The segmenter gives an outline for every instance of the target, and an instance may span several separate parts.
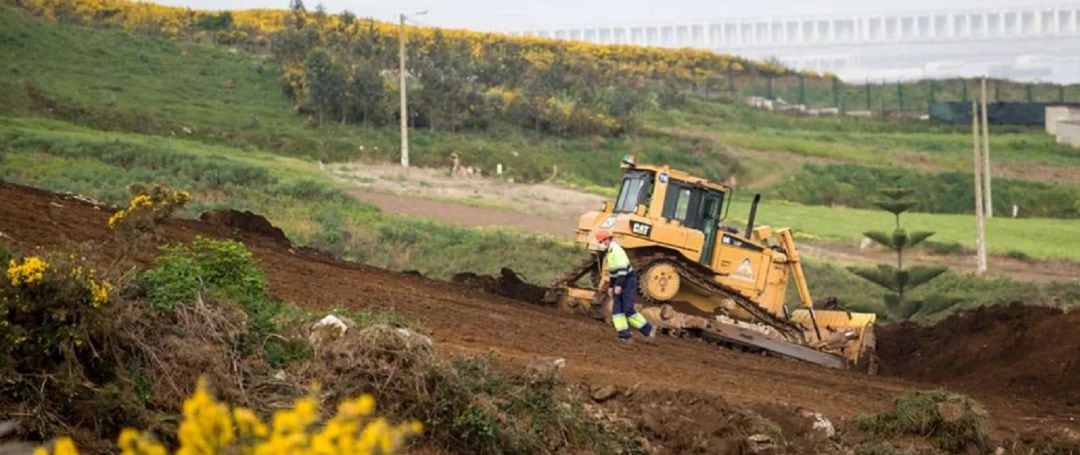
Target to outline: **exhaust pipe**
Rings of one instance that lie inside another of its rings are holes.
[[[755,194],[750,210],[749,216],[745,232],[745,237],[747,240],[751,240],[758,206],[761,199],[761,193]]]

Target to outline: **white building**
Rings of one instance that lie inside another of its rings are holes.
[[[1028,6],[1012,8],[814,17],[780,17],[653,24],[625,24],[583,27],[557,27],[519,31],[514,34],[603,43],[671,47],[694,47],[757,58],[775,57],[796,68],[832,72],[849,81],[982,76],[1064,83],[1080,83],[1080,4],[1055,6]]]

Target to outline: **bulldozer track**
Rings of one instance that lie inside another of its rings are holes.
[[[644,257],[635,267],[639,274],[657,263],[670,262],[679,272],[680,277],[684,277],[693,285],[710,292],[731,299],[741,308],[763,323],[775,329],[789,341],[801,344],[806,344],[802,329],[797,326],[774,315],[737,292],[715,283],[712,279],[700,271],[688,266],[684,261],[673,255],[662,253],[657,253]],[[639,289],[639,294],[645,302],[654,305],[663,304],[654,300]]]

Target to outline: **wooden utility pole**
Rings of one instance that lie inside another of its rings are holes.
[[[993,218],[993,211],[990,158],[988,123],[987,88],[985,76],[981,84],[982,114],[981,118],[982,122],[983,158],[983,173],[985,192],[985,212],[987,218]]]
[[[409,167],[409,153],[407,104],[406,73],[406,56],[405,52],[406,48],[405,21],[406,18],[404,14],[400,14],[399,39],[399,70],[400,126],[401,148],[400,160],[403,167]]]
[[[973,100],[972,103],[972,124],[973,146],[974,181],[976,226],[977,274],[983,274],[987,268],[987,263],[985,245],[984,216],[981,171],[982,157],[980,151],[978,102]]]

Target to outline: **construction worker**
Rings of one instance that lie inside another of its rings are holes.
[[[655,339],[655,329],[648,322],[634,307],[634,301],[637,291],[637,276],[633,271],[628,257],[624,249],[614,240],[611,231],[600,230],[596,234],[596,241],[606,249],[606,261],[609,272],[609,286],[608,293],[613,302],[612,311],[612,322],[617,332],[620,341],[626,343],[632,343],[632,336],[631,327],[640,330],[648,342],[652,343]]]

